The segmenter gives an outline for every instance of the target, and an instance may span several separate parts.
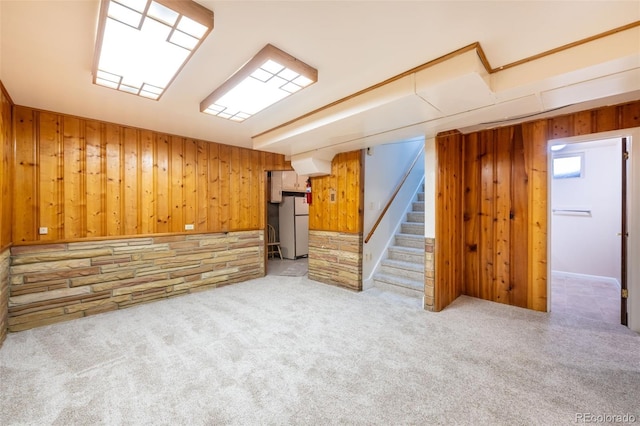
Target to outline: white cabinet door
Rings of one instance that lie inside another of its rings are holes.
[[[271,173],[271,185],[270,198],[270,202],[274,203],[278,203],[282,202],[282,172],[276,171]]]
[[[297,184],[297,174],[293,171],[282,171],[282,189],[285,191],[298,191]]]
[[[306,183],[308,176],[304,175],[299,175],[293,171],[282,171],[282,191],[299,192],[305,192],[306,188]]]
[[[308,177],[307,175],[298,175],[298,186],[300,189],[300,191],[305,192],[306,190],[306,184]]]

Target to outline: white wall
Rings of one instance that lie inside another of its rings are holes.
[[[557,271],[596,276],[614,279],[619,283],[621,278],[621,259],[620,238],[617,234],[621,229],[621,141],[617,139],[569,144],[555,155],[584,153],[584,176],[579,178],[551,179],[551,227],[551,237],[552,270]],[[587,209],[591,211],[590,215],[562,211],[561,210]]]
[[[425,189],[425,237],[430,238],[435,238],[435,215],[436,193],[436,179],[437,163],[435,142],[435,138],[432,138],[425,141],[425,181],[424,185]]]
[[[414,141],[377,146],[373,147],[365,157],[364,226],[364,239],[369,232],[407,170],[424,144],[424,139]],[[417,187],[424,176],[424,161],[419,159],[412,172],[368,243],[364,244],[363,253],[363,287],[368,288],[371,278],[377,266],[384,257],[387,248],[401,222],[405,220],[405,215],[410,202],[415,195]]]

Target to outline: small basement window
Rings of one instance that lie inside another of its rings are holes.
[[[552,169],[554,179],[579,178],[583,177],[584,173],[584,153],[571,153],[573,154],[554,155],[552,164],[553,170]]]

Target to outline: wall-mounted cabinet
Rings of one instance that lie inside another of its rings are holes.
[[[306,188],[306,182],[309,176],[305,176],[299,175],[293,171],[282,171],[278,173],[282,174],[282,190],[290,192],[305,192]]]
[[[303,175],[299,175],[294,171],[275,171],[271,173],[271,196],[270,201],[274,203],[278,203],[282,202],[282,192],[306,192],[306,182],[309,176]]]

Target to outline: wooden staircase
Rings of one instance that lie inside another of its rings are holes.
[[[381,263],[373,277],[373,286],[383,291],[388,291],[422,299],[424,292],[424,256],[425,252],[424,223],[424,192],[418,192],[412,204],[412,210],[406,214],[406,221],[401,224],[400,230],[395,236],[395,244],[389,247],[387,251],[387,256]]]

